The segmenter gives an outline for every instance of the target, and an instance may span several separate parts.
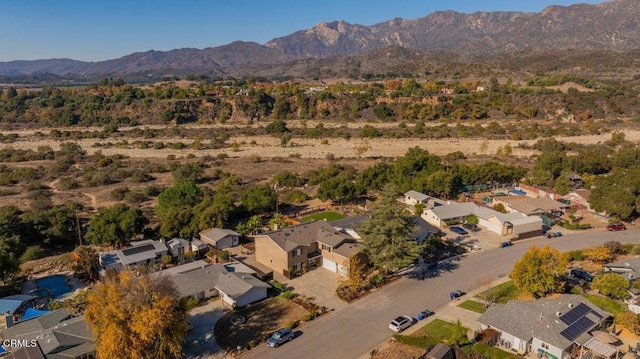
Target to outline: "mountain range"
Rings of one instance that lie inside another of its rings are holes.
[[[68,59],[0,62],[0,76],[31,76],[42,73],[69,76],[176,75],[192,73],[223,74],[235,74],[267,68],[277,68],[271,74],[285,74],[285,69],[293,67],[314,69],[327,64],[317,61],[336,57],[333,62],[346,61],[345,56],[364,54],[372,51],[383,54],[400,68],[405,65],[402,57],[415,59],[435,51],[480,56],[573,49],[581,51],[629,51],[640,49],[640,0],[611,0],[594,5],[580,4],[568,6],[551,6],[538,13],[508,12],[479,12],[468,14],[451,11],[435,12],[425,17],[408,20],[398,18],[370,26],[352,24],[342,21],[318,24],[314,27],[272,40],[263,45],[251,42],[234,42],[224,46],[202,49],[185,48],[168,51],[150,51],[134,53],[120,58],[97,62],[85,62]]]

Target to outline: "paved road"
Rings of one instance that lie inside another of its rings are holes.
[[[541,246],[548,244],[562,251],[566,251],[599,245],[609,240],[615,240],[624,243],[640,243],[640,229],[632,228],[626,231],[612,233],[601,230],[572,234],[553,239],[539,238],[528,240],[507,248],[482,251],[472,254],[452,263],[451,268],[434,277],[421,280],[410,278],[400,280],[343,308],[300,328],[302,334],[293,341],[278,348],[259,347],[243,355],[243,359],[259,358],[264,359],[276,358],[285,359],[312,359],[357,358],[391,337],[393,333],[387,327],[390,320],[397,315],[404,314],[415,316],[422,310],[440,308],[450,300],[449,293],[457,288],[467,292],[479,286],[481,281],[489,275],[496,279],[508,275],[513,265],[531,245]]]

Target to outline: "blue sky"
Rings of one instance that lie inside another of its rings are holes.
[[[253,41],[262,44],[276,37],[285,36],[298,30],[309,28],[322,21],[344,20],[351,23],[370,25],[398,17],[409,19],[422,17],[438,10],[452,10],[468,13],[479,11],[516,11],[537,12],[549,5],[568,5],[576,3],[599,3],[603,0],[387,0],[181,0],[0,0],[0,61],[45,59],[50,58],[69,58],[86,61],[100,61],[119,57],[135,52],[151,50],[167,50],[186,47],[202,48],[220,46],[236,40]]]

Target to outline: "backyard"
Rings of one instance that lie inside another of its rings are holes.
[[[322,212],[307,216],[304,217],[300,220],[303,222],[317,221],[321,220],[328,221],[333,221],[342,219],[347,218],[347,216],[343,214],[336,212],[328,211],[326,212]]]

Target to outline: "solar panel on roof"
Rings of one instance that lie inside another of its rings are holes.
[[[128,256],[144,252],[153,250],[155,248],[153,244],[146,244],[144,245],[131,247],[123,250],[123,254]]]
[[[592,327],[595,323],[588,318],[582,317],[575,322],[560,333],[565,339],[572,341]]]
[[[584,304],[585,303],[580,303],[565,314],[559,318],[562,322],[568,325],[576,321],[591,311],[591,308]]]

